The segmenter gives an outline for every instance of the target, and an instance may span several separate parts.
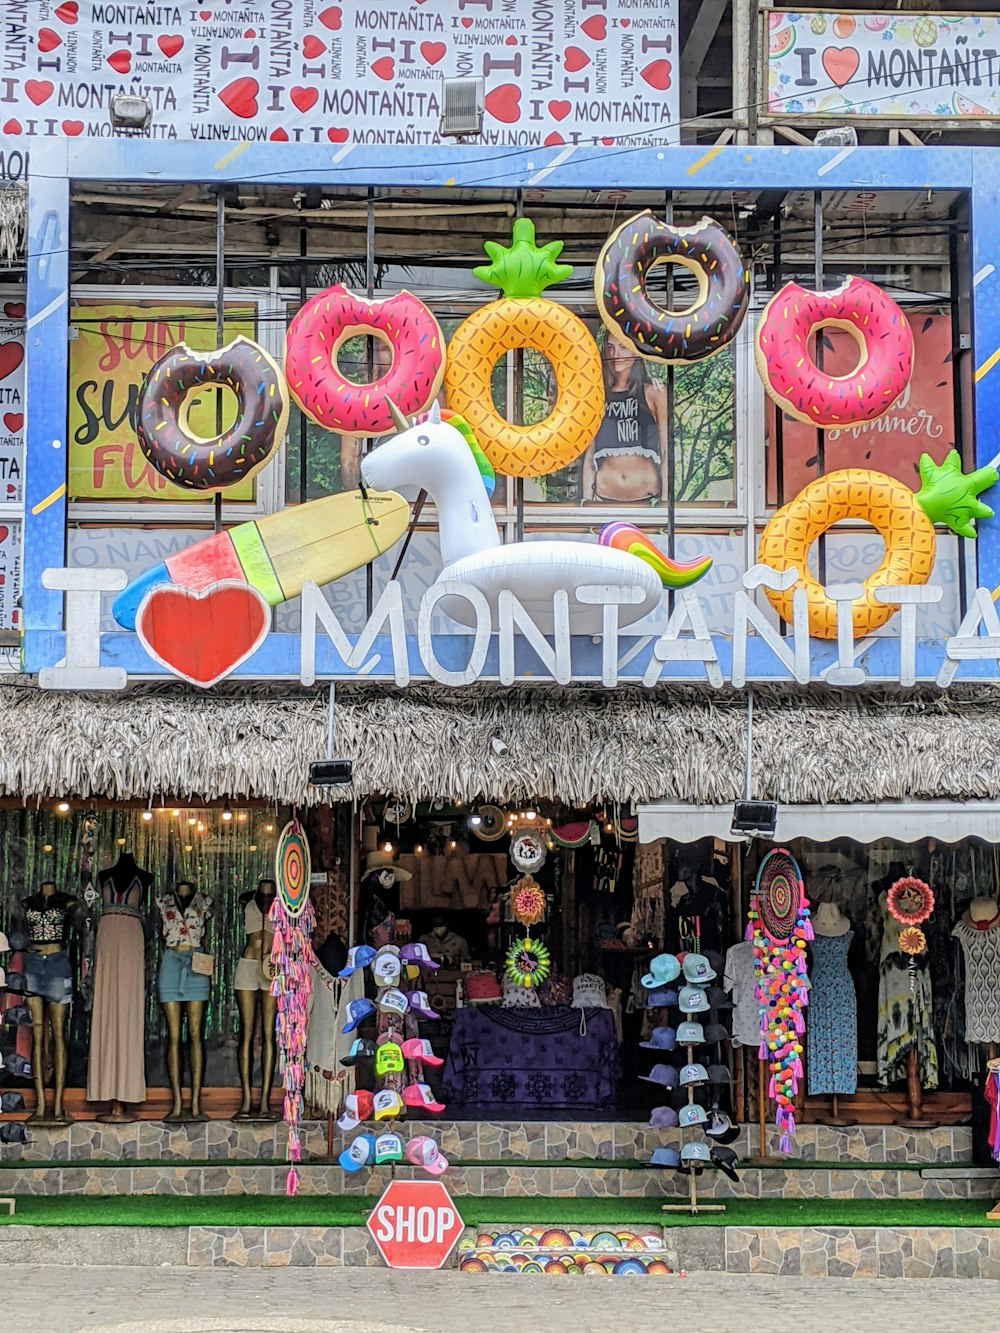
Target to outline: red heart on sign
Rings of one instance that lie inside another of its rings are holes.
[[[48,81],[27,80],[24,85],[24,90],[30,101],[37,106],[48,100],[53,91],[53,84]]]
[[[602,41],[606,38],[607,32],[607,21],[605,15],[594,15],[586,20],[581,26],[582,31],[589,37],[596,41]]]
[[[308,35],[303,39],[302,48],[303,56],[307,59],[313,59],[324,53],[327,49],[325,44],[318,38],[312,35]]]
[[[565,142],[562,136],[557,132],[551,132],[543,141],[543,146],[559,146],[564,145]]]
[[[209,11],[199,11],[199,16],[203,21],[207,21],[212,18],[212,13]]]
[[[630,19],[620,19],[619,22],[621,27],[626,28],[630,27]]]
[[[564,57],[564,67],[567,72],[572,73],[580,70],[590,63],[590,57],[578,47],[571,46],[566,49]]]
[[[518,39],[514,36],[508,36],[505,40],[506,45],[511,46],[518,46]]]
[[[26,304],[23,302],[6,302],[3,307],[4,313],[7,317],[14,319],[23,318],[26,312]]]
[[[371,67],[372,71],[376,76],[385,81],[391,80],[394,76],[395,69],[393,57],[382,57],[373,63]]]
[[[18,342],[9,341],[0,344],[0,379],[5,378],[19,367],[24,357],[24,347]]]
[[[318,90],[314,88],[303,87],[299,86],[291,89],[290,98],[294,106],[302,113],[308,110],[318,101]]]
[[[13,433],[20,431],[23,425],[24,417],[24,413],[6,413],[4,416],[4,423],[8,430]]]
[[[126,74],[130,72],[131,66],[131,56],[129,51],[117,51],[107,58],[107,63],[117,72],[121,74]]]
[[[142,601],[137,615],[136,632],[148,654],[182,679],[205,689],[228,675],[253,654],[267,636],[271,613],[262,596],[254,588],[232,581],[223,581],[197,592],[185,588],[160,586],[150,591]]]
[[[257,34],[256,35],[256,30],[252,28],[248,28],[243,35],[247,39],[255,39]]]
[[[2,129],[3,133],[10,135],[18,135],[22,133],[22,127],[19,121],[15,119],[10,119],[3,124]]]
[[[469,17],[464,17],[460,20],[463,27],[468,28],[472,28],[474,20]]]
[[[671,81],[671,63],[666,60],[658,60],[645,67],[641,72],[641,77],[653,88],[663,92],[670,88]]]
[[[55,11],[55,17],[68,25],[72,25],[76,23],[78,16],[78,5],[77,0],[65,0],[65,2],[60,4]]]
[[[341,29],[342,12],[339,7],[333,6],[324,10],[318,15],[318,19],[321,24],[333,32]]]
[[[568,116],[571,110],[571,103],[568,101],[559,101],[555,100],[548,103],[548,109],[553,118],[560,121]]]
[[[160,36],[157,43],[161,51],[167,58],[171,58],[181,50],[185,41],[182,36],[174,34]]]
[[[859,53],[852,47],[841,49],[830,47],[824,50],[822,57],[822,64],[824,69],[834,83],[839,87],[845,86],[859,69]]]
[[[288,141],[289,137],[286,131],[282,128],[278,128],[271,133],[269,137],[271,141]]]
[[[441,60],[446,53],[447,48],[444,42],[421,42],[420,49],[422,55],[428,64],[433,66]]]
[[[233,114],[246,119],[254,117],[258,111],[257,96],[259,89],[258,81],[251,77],[244,77],[234,81],[219,91],[218,97]]]
[[[345,128],[331,128],[327,130],[327,136],[330,141],[334,143],[343,143],[347,141],[349,137],[349,130]]]
[[[64,120],[62,123],[63,132],[70,137],[75,137],[81,135],[84,129],[84,125],[82,121],[74,120]]]
[[[60,45],[62,41],[61,36],[51,29],[46,27],[39,29],[38,38],[38,48],[40,52],[46,53],[54,49]]]
[[[485,98],[485,108],[494,118],[503,123],[508,124],[516,123],[520,117],[520,88],[514,84],[505,84],[491,91]]]

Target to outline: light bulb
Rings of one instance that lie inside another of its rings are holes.
[[[613,825],[609,822],[604,824],[604,831],[610,834],[613,830]]]
[[[251,852],[257,852],[257,843],[250,843],[248,850]]]
[[[43,852],[47,854],[51,854],[53,850],[53,845],[48,843],[43,845]]]
[[[482,823],[482,817],[477,814],[473,814],[468,817],[468,822],[471,827],[480,827]]]
[[[275,830],[275,826],[273,823],[269,823],[264,826],[264,831],[268,833],[273,833]]]
[[[391,842],[384,842],[383,851],[388,854],[392,854],[393,848]]]
[[[223,808],[222,817],[223,821],[228,822],[233,819],[233,814],[228,804]]]
[[[189,815],[187,821],[188,825],[192,826],[196,825],[197,821],[197,817],[193,815]]]
[[[71,807],[69,801],[61,800],[56,807],[57,811],[62,814],[68,813]]]
[[[449,849],[453,851],[457,849],[457,844],[455,840],[451,840],[449,843]]]
[[[242,822],[246,822],[248,818],[247,811],[239,811],[237,815],[238,821]]]
[[[171,812],[172,818],[179,818],[181,813],[180,808],[174,808]]]
[[[146,810],[142,812],[141,817],[143,821],[148,822],[152,821],[153,817],[153,812],[150,810]]]
[[[464,806],[464,802],[460,800],[456,800],[455,804],[456,808],[461,808]]]
[[[524,818],[529,821],[533,821],[536,817],[536,812],[533,810],[529,810],[524,812]]]
[[[118,846],[125,846],[126,840],[124,837],[119,837],[116,841]]]
[[[196,827],[198,832],[204,832],[205,826],[202,821],[198,821]]]
[[[191,844],[186,844],[183,850],[187,853],[190,853],[194,850]]]
[[[417,844],[414,850],[416,855],[421,855],[423,852],[423,847],[421,844]]]

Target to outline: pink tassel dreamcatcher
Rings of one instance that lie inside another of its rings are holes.
[[[786,1154],[791,1152],[791,1137],[795,1132],[794,1100],[803,1071],[802,1058],[805,1023],[804,1009],[808,1001],[806,945],[813,939],[809,908],[799,867],[787,849],[774,849],[765,856],[759,868],[749,911],[746,938],[754,943],[755,995],[761,1007],[761,1043],[758,1057],[769,1064],[770,1078],[767,1095],[776,1102],[775,1122],[780,1132],[779,1150]]]
[[[293,818],[280,833],[276,854],[275,874],[277,893],[269,915],[274,928],[271,956],[274,973],[271,994],[277,998],[276,1035],[279,1053],[279,1075],[284,1091],[283,1118],[288,1130],[288,1150],[289,1170],[286,1186],[287,1195],[297,1193],[299,1179],[296,1167],[301,1159],[301,1120],[304,1107],[305,1055],[312,980],[311,964],[313,957],[311,941],[316,917],[309,896],[311,866],[308,843],[297,819]]]

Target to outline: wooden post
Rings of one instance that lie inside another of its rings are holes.
[[[766,1081],[763,1061],[758,1060],[758,1119],[760,1143],[760,1155],[763,1160],[768,1157],[767,1148],[765,1120],[766,1110]]]
[[[327,1115],[326,1134],[326,1154],[328,1158],[332,1159],[333,1155],[333,1141],[334,1119],[332,1112],[328,1111]]]

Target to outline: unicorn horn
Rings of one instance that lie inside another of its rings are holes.
[[[394,423],[398,431],[405,431],[411,428],[411,423],[391,399],[386,400]]]

